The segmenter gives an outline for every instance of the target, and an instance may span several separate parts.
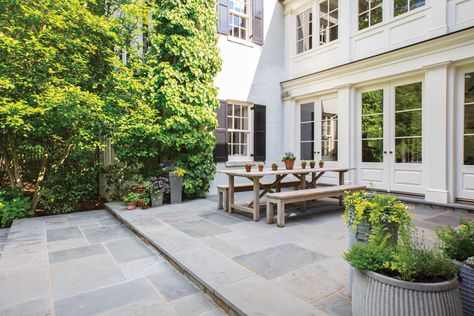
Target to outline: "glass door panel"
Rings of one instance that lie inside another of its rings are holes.
[[[301,104],[300,129],[300,146],[301,160],[312,160],[314,152],[314,139],[315,134],[314,131],[315,115],[314,102],[309,103]]]
[[[465,74],[464,102],[464,129],[463,133],[464,143],[463,157],[464,165],[474,166],[474,72]]]
[[[421,82],[409,84],[395,87],[395,163],[416,163],[420,164],[422,161],[422,86]]]
[[[384,159],[384,155],[383,151],[384,145],[384,131],[383,133],[384,125],[383,123],[384,119],[384,103],[383,90],[376,90],[362,93],[362,162],[374,162],[382,163]]]
[[[338,103],[337,99],[329,99],[321,101],[321,159],[325,161],[338,161]]]

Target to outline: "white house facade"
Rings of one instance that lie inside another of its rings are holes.
[[[227,110],[227,122],[236,119],[232,101],[252,105],[265,105],[266,111],[264,157],[267,163],[277,162],[284,151],[293,151],[300,160],[324,160],[327,166],[347,166],[353,168],[346,180],[353,183],[360,183],[377,190],[413,195],[430,202],[444,204],[459,201],[474,202],[474,0],[287,0],[280,2],[266,0],[264,6],[264,27],[263,45],[256,46],[228,39],[233,34],[219,36],[223,62],[223,70],[216,80],[220,99]],[[234,145],[233,127],[224,126],[220,131],[225,132],[226,157],[221,157],[216,168],[231,168],[262,157],[261,152],[253,145],[262,143],[252,125],[248,125],[249,151],[234,151]],[[327,183],[336,183],[337,179],[329,176],[321,180]],[[225,178],[215,178],[216,183],[224,182]]]

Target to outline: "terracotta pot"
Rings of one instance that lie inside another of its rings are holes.
[[[133,186],[132,189],[133,192],[138,193],[140,194],[144,192],[145,188],[143,185],[139,185],[137,186]]]
[[[285,165],[285,168],[288,170],[292,170],[294,166],[295,160],[286,160],[284,161]]]
[[[302,169],[306,169],[306,165],[308,165],[306,163],[302,163],[301,165]]]
[[[278,166],[272,166],[272,171],[277,171],[278,170]]]
[[[136,207],[135,203],[127,203],[127,210],[134,210]]]
[[[144,210],[149,208],[149,205],[145,204],[142,206],[142,210],[143,208]]]
[[[315,163],[310,163],[310,167],[312,170],[315,166]]]
[[[258,169],[261,173],[263,171],[264,167],[263,165],[258,165]]]
[[[324,163],[319,163],[319,168],[323,168],[324,167]]]
[[[245,168],[246,172],[250,172],[252,168],[252,166],[245,166]]]
[[[143,202],[142,201],[138,201],[136,204],[137,207],[143,207]]]

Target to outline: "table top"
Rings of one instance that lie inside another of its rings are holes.
[[[318,168],[295,168],[290,170],[284,169],[279,169],[273,172],[271,169],[265,168],[263,171],[259,172],[257,167],[253,167],[251,171],[247,173],[242,167],[242,170],[217,170],[216,172],[225,174],[229,175],[247,177],[261,177],[269,175],[277,175],[300,174],[307,174],[315,172],[319,173],[322,172],[346,172],[355,168],[340,168],[336,167]]]

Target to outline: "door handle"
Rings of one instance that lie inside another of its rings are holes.
[[[384,154],[387,154],[387,151],[384,151]]]
[[[313,152],[316,154],[320,154],[319,150],[318,152]]]
[[[389,154],[393,154],[393,151],[389,151]]]

